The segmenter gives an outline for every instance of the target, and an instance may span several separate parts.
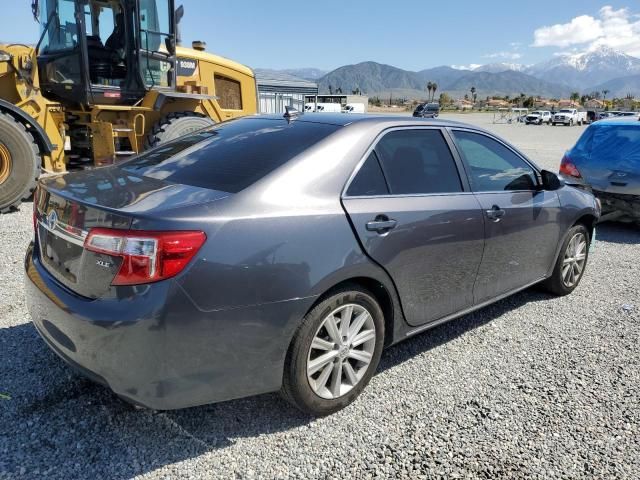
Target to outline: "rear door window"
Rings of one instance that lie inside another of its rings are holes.
[[[389,195],[388,187],[375,152],[371,153],[355,176],[348,189],[347,196],[364,196]]]
[[[184,137],[151,150],[134,159],[121,164],[121,168],[132,173],[170,182],[212,189],[232,193],[236,193],[248,187],[291,159],[336,131],[341,127],[334,125],[297,121],[289,123],[284,120],[274,119],[245,118],[225,122],[214,127]]]
[[[403,129],[387,133],[378,143],[374,149],[377,154],[390,189],[392,195],[452,193],[459,192],[463,190],[456,164],[442,133],[439,129]]]

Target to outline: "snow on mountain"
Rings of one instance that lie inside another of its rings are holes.
[[[560,55],[550,60],[536,64],[526,69],[525,72],[532,75],[546,80],[582,88],[601,83],[617,78],[633,75],[640,73],[640,59],[615,50],[608,47],[601,47],[592,51],[576,54]]]

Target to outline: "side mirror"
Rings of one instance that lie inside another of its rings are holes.
[[[558,176],[558,175],[554,173],[547,170],[542,170],[541,172],[542,186],[544,190],[552,191],[560,189],[563,185],[562,180]]]

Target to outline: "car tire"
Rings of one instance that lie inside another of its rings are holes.
[[[572,119],[571,119],[568,124],[568,126],[572,127],[574,122],[573,121]]]
[[[41,160],[39,148],[31,134],[24,125],[6,113],[0,113],[0,213],[6,213],[18,208],[21,202],[29,199],[34,191],[40,172]]]
[[[329,294],[306,315],[294,336],[285,360],[281,393],[286,400],[302,411],[315,416],[324,416],[335,412],[352,403],[365,387],[375,372],[383,349],[385,324],[382,310],[372,294],[356,285],[349,285]],[[343,317],[350,320],[343,325]]]
[[[173,112],[163,118],[153,127],[146,140],[145,149],[151,148],[162,143],[170,141],[215,124],[215,122],[210,118],[194,112]]]
[[[584,225],[577,224],[570,229],[565,239],[555,264],[553,272],[549,278],[542,282],[541,286],[547,291],[555,295],[562,296],[570,294],[578,285],[584,273],[588,260],[590,238],[589,233]]]

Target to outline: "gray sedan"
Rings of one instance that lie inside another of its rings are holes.
[[[27,297],[34,325],[45,341],[62,359],[130,402],[155,409],[175,409],[279,390],[297,407],[316,415],[330,414],[354,401],[375,372],[383,348],[538,283],[558,296],[572,292],[584,273],[599,207],[592,194],[563,184],[555,174],[543,171],[509,144],[485,131],[460,123],[409,118],[319,114],[289,115],[284,117],[258,116],[226,122],[156,148],[116,166],[41,179],[34,202],[34,238],[25,259]]]

